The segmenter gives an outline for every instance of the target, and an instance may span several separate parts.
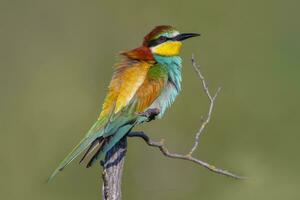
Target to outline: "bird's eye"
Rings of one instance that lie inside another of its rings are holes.
[[[159,39],[161,41],[166,41],[168,38],[165,36],[160,36]]]

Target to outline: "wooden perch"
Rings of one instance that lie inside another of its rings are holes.
[[[103,182],[102,191],[102,199],[105,200],[120,200],[121,198],[121,186],[123,169],[127,147],[127,137],[125,137],[121,140],[107,153],[106,158],[104,163],[102,163],[103,170],[102,175]]]

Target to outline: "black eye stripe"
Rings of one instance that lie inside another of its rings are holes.
[[[176,40],[176,38],[170,38],[163,36],[162,36],[158,38],[150,41],[148,43],[148,47],[152,47],[160,44],[165,42],[169,40]]]

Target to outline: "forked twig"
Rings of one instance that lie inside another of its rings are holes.
[[[193,54],[192,57],[192,65],[193,67],[196,71],[202,83],[203,88],[208,98],[210,103],[207,115],[205,118],[201,120],[202,122],[200,127],[195,136],[195,139],[194,144],[188,154],[186,154],[170,153],[164,144],[163,138],[160,142],[156,142],[150,139],[148,135],[141,131],[142,132],[130,132],[127,137],[139,137],[143,139],[149,146],[156,147],[166,156],[170,158],[180,159],[185,160],[191,161],[202,166],[211,171],[215,173],[219,174],[236,179],[245,179],[245,177],[239,176],[232,173],[226,170],[221,169],[214,166],[205,162],[194,157],[193,156],[194,151],[196,150],[199,145],[199,143],[200,137],[204,130],[206,126],[210,121],[216,98],[219,93],[221,89],[220,87],[216,90],[215,94],[212,96],[209,90],[208,85],[205,79],[200,70],[200,68],[197,64],[195,60]]]
[[[205,162],[201,160],[195,158],[191,155],[189,154],[183,155],[185,154],[172,153],[168,151],[164,144],[164,140],[162,139],[161,141],[157,142],[154,141],[150,139],[148,135],[141,131],[139,132],[130,132],[128,135],[128,137],[138,137],[142,138],[149,146],[160,148],[159,149],[166,157],[185,160],[191,161],[202,166],[215,173],[223,175],[229,177],[237,179],[244,179],[244,177],[239,176],[232,173],[228,171],[222,169],[216,168],[216,167]]]
[[[202,117],[201,122],[202,120],[201,125],[195,136],[195,141],[193,146],[189,153],[189,155],[192,155],[197,148],[199,144],[200,137],[204,130],[206,126],[210,121],[212,113],[214,106],[215,100],[221,89],[221,87],[218,87],[217,91],[215,92],[214,96],[212,96],[209,90],[208,85],[205,79],[200,70],[200,67],[196,62],[193,54],[191,60],[193,67],[197,73],[202,83],[203,88],[208,98],[210,103],[208,112],[205,121]]]

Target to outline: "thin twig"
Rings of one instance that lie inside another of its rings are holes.
[[[137,137],[141,138],[150,146],[154,147],[158,147],[161,152],[166,156],[170,158],[180,159],[185,160],[191,161],[202,166],[211,171],[215,173],[219,174],[236,179],[243,179],[246,177],[242,177],[234,174],[226,170],[221,169],[217,168],[216,167],[201,160],[194,158],[192,155],[188,154],[185,155],[176,153],[170,153],[166,147],[164,145],[164,141],[163,139],[159,142],[152,141],[149,137],[148,135],[141,131],[142,132],[130,132],[128,135],[128,137]]]
[[[195,139],[194,144],[189,153],[189,155],[192,155],[197,148],[199,144],[200,137],[206,126],[210,121],[214,105],[215,100],[221,89],[221,87],[218,88],[214,95],[215,96],[212,96],[209,90],[208,85],[205,79],[200,70],[200,67],[196,62],[193,54],[191,60],[192,61],[192,65],[195,70],[197,73],[202,83],[203,88],[208,98],[210,103],[207,115],[205,119],[202,118],[201,123],[201,125],[195,136]]]

